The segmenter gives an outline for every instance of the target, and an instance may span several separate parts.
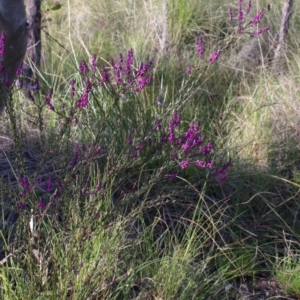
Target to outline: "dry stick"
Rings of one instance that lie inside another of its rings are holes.
[[[284,0],[284,4],[282,12],[282,17],[280,30],[279,34],[279,38],[276,49],[275,50],[273,64],[273,69],[277,69],[279,64],[281,53],[282,55],[282,50],[284,47],[285,40],[288,33],[289,21],[291,14],[293,2],[293,0]]]

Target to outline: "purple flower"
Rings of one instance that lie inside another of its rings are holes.
[[[162,144],[166,144],[168,140],[168,138],[164,135],[162,135],[161,138],[161,142]]]
[[[184,145],[184,139],[182,138],[178,138],[177,140],[177,144],[179,147],[183,145]]]
[[[92,84],[90,80],[87,80],[85,90],[79,101],[78,101],[76,105],[77,105],[77,107],[81,108],[85,108],[87,106],[88,102],[89,94],[92,88]]]
[[[263,17],[264,15],[264,10],[262,9],[254,18],[251,23],[253,24],[251,25],[255,25],[259,23]]]
[[[121,78],[121,74],[123,67],[123,58],[122,54],[119,54],[119,60],[118,65],[113,68],[115,73],[116,83],[118,85],[120,85],[122,82]]]
[[[121,85],[122,82],[121,77],[121,72],[118,68],[115,72],[116,84],[117,85]]]
[[[42,177],[39,177],[35,184],[35,187],[40,187],[42,183]]]
[[[0,60],[0,73],[5,74],[5,69],[2,62]]]
[[[242,4],[242,0],[239,0],[238,5],[238,20],[240,23],[243,19],[243,15]]]
[[[43,200],[41,198],[38,203],[38,206],[40,210],[44,210],[46,205],[45,204]]]
[[[269,30],[270,29],[270,25],[267,26],[262,28],[261,28],[257,31],[253,33],[253,37],[256,37],[261,34]]]
[[[96,54],[93,54],[91,62],[91,67],[94,72],[97,68],[97,58]]]
[[[123,57],[121,53],[119,55],[119,60],[117,68],[119,71],[122,71],[123,67]]]
[[[209,142],[206,146],[203,146],[201,150],[203,155],[207,155],[208,154],[212,151],[213,147],[213,142]]]
[[[143,151],[145,147],[145,145],[143,141],[139,146],[138,149],[139,152]]]
[[[188,68],[186,70],[186,74],[190,74],[193,67],[191,64],[189,67],[188,65]]]
[[[201,160],[197,160],[196,162],[197,166],[199,166],[201,168],[206,168],[211,169],[213,165],[213,161],[211,160],[210,160],[207,162]]]
[[[19,180],[20,185],[22,186],[24,190],[30,191],[31,187],[27,178],[28,177],[20,177]]]
[[[79,72],[82,74],[86,74],[90,71],[89,70],[88,66],[84,60],[82,60],[79,65]]]
[[[221,52],[218,48],[217,50],[213,52],[209,58],[209,62],[212,63],[213,63],[217,60],[221,53]]]
[[[117,70],[117,68],[113,59],[111,59],[110,62],[110,64],[113,69],[113,70]]]
[[[101,80],[99,82],[99,86],[102,86],[106,81],[107,83],[109,79],[109,75],[105,67],[103,65],[101,68]]]
[[[186,141],[183,146],[184,153],[185,151],[186,153],[190,151],[191,150],[191,146],[189,142],[187,141]]]
[[[172,124],[172,120],[169,124],[169,133],[168,140],[171,144],[174,143],[175,139],[175,126],[173,122]]]
[[[102,189],[103,187],[103,184],[100,182],[97,186],[96,188],[99,193]]]
[[[82,108],[86,107],[88,103],[88,93],[84,92],[84,93],[81,97],[79,101],[76,103],[77,107]]]
[[[46,191],[49,192],[50,192],[50,191],[52,187],[52,181],[50,177],[47,182]]]
[[[123,83],[122,76],[125,72],[127,82],[123,84],[125,88],[130,89],[137,93],[141,92],[145,87],[148,84],[152,81],[153,76],[147,74],[150,68],[153,64],[153,59],[148,63],[142,63],[136,72],[134,77],[130,76],[132,63],[133,63],[133,51],[134,50],[130,49],[127,54],[126,65],[124,70],[123,63],[123,57],[121,53],[119,56],[119,60],[117,65],[112,58],[110,61],[110,64],[112,68],[114,73],[117,87]],[[102,77],[99,83],[100,87],[104,82],[108,81],[108,74],[103,66],[102,68]]]
[[[171,144],[173,144],[175,141],[175,127],[178,127],[180,123],[180,113],[179,115],[178,111],[175,111],[172,119],[169,123],[169,135],[168,139]]]
[[[180,165],[182,169],[186,169],[188,167],[189,163],[189,161],[188,160],[184,160],[180,162]]]
[[[96,150],[97,155],[98,154],[101,153],[102,149],[99,145]]]
[[[18,208],[21,210],[24,210],[25,209],[25,205],[21,200],[18,204]]]
[[[225,174],[221,174],[218,178],[218,181],[220,185],[223,185],[228,176],[228,173],[223,173]]]
[[[147,72],[153,64],[153,60],[149,60],[151,61],[147,64],[146,63],[142,63],[136,74],[137,79],[139,77],[143,77]]]
[[[203,39],[201,36],[198,40],[197,47],[197,51],[199,59],[200,58],[202,58],[204,51]]]
[[[225,181],[228,176],[228,172],[227,171],[229,167],[230,167],[232,163],[231,164],[231,159],[220,168],[215,170],[214,173],[214,174],[217,178],[220,185],[224,184]]]
[[[206,168],[206,162],[201,160],[197,160],[196,162],[197,166],[199,166],[201,168]]]
[[[211,159],[206,163],[206,167],[210,169],[213,167],[213,161]]]
[[[140,92],[144,89],[146,85],[150,83],[152,80],[152,75],[151,75],[147,77],[140,77],[136,78],[137,86],[135,90],[135,92]]]
[[[5,34],[4,30],[2,30],[0,38],[0,57],[3,57],[5,54]]]
[[[23,60],[18,67],[16,73],[17,76],[20,76],[22,74],[23,66]],[[0,56],[1,58],[1,53]]]
[[[167,174],[167,176],[168,180],[172,180],[172,179],[176,178],[176,177],[178,173],[177,169],[176,171],[172,172],[174,173]]]
[[[38,81],[37,78],[34,84],[28,84],[28,86],[27,86],[29,90],[37,91],[40,90],[40,86]]]
[[[125,74],[128,75],[129,75],[131,70],[131,66],[133,62],[133,50],[132,48],[128,51],[126,63]]]
[[[184,134],[184,135],[186,138],[188,142],[192,142],[197,135],[198,134],[198,130],[195,125],[194,122],[195,121],[192,121],[189,126],[189,128]]]
[[[70,89],[71,97],[73,98],[75,94],[75,83],[76,83],[75,79],[72,79],[70,83]]]
[[[181,119],[181,117],[178,111],[175,111],[172,119],[171,122],[174,126],[175,127],[179,126]]]
[[[8,88],[11,84],[10,80],[7,78],[5,78],[5,86]]]
[[[231,165],[232,163],[230,158],[229,161],[224,164],[221,168],[217,169],[214,173],[216,175],[223,173],[225,172],[223,171],[226,171]]]
[[[196,137],[198,138],[194,140],[195,142],[195,146],[200,146],[203,142],[205,138],[205,136],[203,135],[199,137]]]
[[[249,13],[251,9],[251,0],[249,0],[248,3],[246,10],[246,14],[250,14]]]

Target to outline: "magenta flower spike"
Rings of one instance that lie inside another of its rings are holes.
[[[242,4],[242,0],[239,0],[238,5],[238,20],[240,23],[243,19],[243,15]]]
[[[82,74],[86,74],[90,71],[89,70],[88,66],[84,60],[82,60],[79,65],[79,72]]]
[[[262,28],[261,28],[257,31],[253,33],[253,37],[256,37],[261,34],[269,30],[270,29],[270,25],[267,26]]]
[[[221,52],[219,49],[215,51],[214,52],[209,58],[209,62],[212,63],[213,63],[217,60],[221,53]]]
[[[251,9],[252,3],[251,5],[251,0],[249,0],[248,3],[246,10],[246,14],[250,14],[249,13]]]
[[[263,8],[254,18],[251,23],[253,24],[251,25],[255,25],[259,23],[260,22],[264,15],[264,13]]]
[[[204,51],[203,39],[201,36],[198,40],[197,47],[197,51],[199,59],[200,58],[202,58]]]
[[[5,53],[5,46],[4,48],[5,44],[5,34],[4,30],[2,30],[0,38],[0,57],[3,57]]]

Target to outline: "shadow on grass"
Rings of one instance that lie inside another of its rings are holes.
[[[46,297],[72,299],[133,299],[144,296],[148,299],[159,297],[166,299],[205,299],[236,298],[250,294],[267,299],[267,295],[284,297],[284,293],[277,284],[266,287],[261,283],[272,279],[276,259],[284,256],[287,248],[297,250],[300,240],[298,186],[270,169],[234,163],[230,170],[230,175],[224,185],[218,185],[214,179],[195,168],[180,171],[172,180],[160,168],[164,157],[150,160],[146,156],[128,163],[128,154],[110,153],[105,149],[101,153],[89,152],[84,144],[60,143],[61,139],[57,137],[47,140],[34,137],[23,137],[19,148],[15,146],[11,138],[2,136],[0,157],[1,173],[1,264],[5,266],[1,276],[13,284],[3,284],[3,297],[13,292],[21,299],[37,299],[38,295]]]

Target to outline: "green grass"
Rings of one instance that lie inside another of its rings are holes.
[[[267,291],[274,296],[299,295],[299,265],[298,252],[300,240],[299,207],[299,61],[298,56],[299,4],[295,2],[287,45],[283,56],[285,75],[277,75],[259,49],[260,62],[246,66],[235,64],[243,46],[252,40],[247,34],[236,35],[236,26],[227,19],[230,6],[236,15],[237,4],[229,1],[132,1],[118,0],[89,1],[69,0],[59,10],[44,12],[53,3],[44,0],[43,53],[41,70],[36,70],[41,89],[33,93],[34,101],[27,99],[22,91],[14,90],[5,113],[1,118],[0,193],[1,204],[0,273],[1,299],[96,299],[241,299],[245,296],[241,286],[246,285],[251,293],[261,293],[258,287],[260,280],[274,280],[283,291]],[[125,62],[130,47],[134,53],[132,72],[136,72],[140,65],[153,59],[153,64],[148,73],[153,75],[152,81],[139,94],[123,86],[116,86],[114,77],[99,88],[101,69],[85,74],[78,73],[79,63],[84,59],[90,67],[91,56],[96,53],[98,67],[109,66],[111,57],[118,63],[120,52]],[[171,121],[177,111],[181,116],[180,125],[174,129],[176,138],[183,137],[194,120],[195,127],[201,121],[200,136],[204,136],[203,146],[214,140],[214,149],[206,157],[195,149],[188,152],[168,140]],[[249,20],[264,6],[266,15],[261,25],[271,24],[271,30],[259,38],[262,48],[271,46],[271,42],[278,32],[281,9],[280,2],[273,0],[253,4]],[[87,108],[78,108],[77,103],[85,91],[87,79],[92,82]],[[232,163],[222,174],[229,173],[223,185],[219,183],[220,177],[214,175],[230,158]],[[205,54],[201,61],[197,56],[197,40],[200,35],[204,38]],[[222,54],[214,64],[206,62],[216,48],[221,48]],[[198,167],[197,159],[214,162],[212,169]],[[45,101],[51,87],[54,93],[50,101],[54,108],[53,112]],[[75,80],[75,95],[70,94],[71,80]],[[187,168],[181,168],[180,164],[186,160],[190,162]],[[190,65],[195,66],[189,75],[185,72]],[[271,4],[271,11],[266,11],[267,4]],[[34,230],[29,226],[34,220]]]
[[[289,248],[287,244],[287,250],[285,254],[284,258],[280,259],[278,262],[277,268],[275,272],[277,278],[279,282],[286,292],[293,294],[299,297],[300,293],[300,288],[299,265],[299,256],[297,252],[291,251],[290,253]]]

